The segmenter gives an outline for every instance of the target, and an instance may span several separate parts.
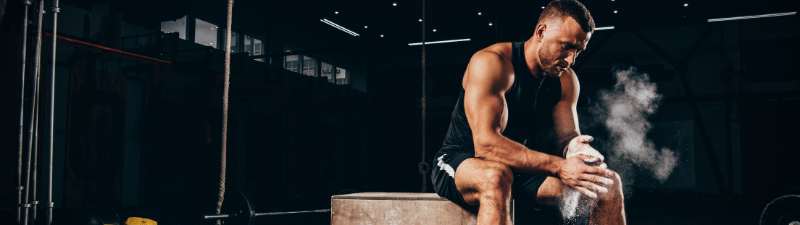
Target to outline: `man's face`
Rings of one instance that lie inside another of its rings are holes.
[[[539,47],[538,56],[542,70],[547,76],[554,77],[560,77],[561,73],[575,64],[575,60],[580,52],[585,49],[588,42],[591,37],[591,32],[588,33],[583,31],[578,23],[571,17],[568,16],[560,20],[556,20],[547,24]]]

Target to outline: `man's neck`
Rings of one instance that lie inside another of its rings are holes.
[[[537,55],[538,44],[532,36],[531,38],[524,42],[524,50],[523,54],[525,55],[526,66],[533,76],[537,78],[541,78],[544,74],[538,62],[539,62],[538,53]]]

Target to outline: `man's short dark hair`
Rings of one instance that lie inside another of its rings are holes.
[[[584,32],[593,32],[595,28],[595,24],[591,15],[584,5],[576,0],[552,0],[546,7],[540,16],[537,25],[543,23],[549,19],[560,18],[567,16],[571,17],[576,20]]]

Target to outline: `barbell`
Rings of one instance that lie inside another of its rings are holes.
[[[300,211],[274,212],[256,213],[254,203],[249,195],[244,192],[238,191],[231,192],[227,192],[224,199],[220,214],[207,214],[203,215],[203,220],[214,220],[219,219],[225,221],[225,225],[251,225],[255,223],[255,217],[262,216],[270,216],[294,214],[317,213],[330,213],[331,209],[324,209]]]
[[[760,225],[800,225],[800,195],[785,195],[776,199],[769,203],[762,213],[760,219]]]

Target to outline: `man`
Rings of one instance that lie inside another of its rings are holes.
[[[464,206],[479,206],[477,224],[511,224],[510,205],[512,193],[515,199],[540,204],[556,204],[566,190],[573,189],[595,201],[590,218],[590,224],[625,224],[622,190],[618,175],[605,167],[603,156],[589,145],[593,137],[580,135],[576,113],[579,85],[575,72],[570,69],[579,53],[585,49],[594,29],[594,22],[588,10],[577,0],[553,0],[544,10],[539,19],[533,36],[525,42],[495,44],[473,54],[462,82],[462,89],[442,148],[434,158],[433,183],[438,194]],[[542,145],[548,139],[558,146],[530,150],[527,146]]]

